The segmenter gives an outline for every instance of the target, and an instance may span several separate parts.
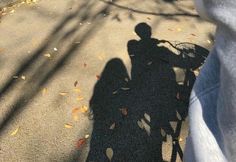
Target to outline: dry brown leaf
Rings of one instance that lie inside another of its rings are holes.
[[[77,98],[78,101],[82,101],[84,98],[85,97],[79,96]]]
[[[78,83],[77,79],[74,83],[74,87],[76,87]]]
[[[81,112],[84,113],[88,112],[88,107],[86,106],[82,106],[80,109]]]
[[[178,140],[180,142],[182,142],[183,140],[180,136]]]
[[[85,134],[85,139],[87,139],[91,136],[88,134],[86,136]]]
[[[126,87],[124,87],[120,88],[125,91],[128,90],[130,90],[130,88]]]
[[[22,80],[26,80],[26,76],[22,75],[21,78]]]
[[[82,65],[85,67],[87,67],[87,64],[85,63]]]
[[[65,126],[65,128],[71,129],[72,127],[72,125],[68,123],[67,123],[63,126]]]
[[[145,119],[149,122],[151,122],[151,118],[149,114],[145,113],[144,115]]]
[[[78,118],[79,108],[74,108],[72,111],[72,116],[74,121],[78,121]]]
[[[77,143],[77,149],[79,149],[86,143],[86,139],[84,138],[80,139],[79,139]]]
[[[144,126],[142,122],[141,121],[137,121],[138,126],[142,129],[144,128]]]
[[[44,54],[44,56],[50,58],[51,56],[51,54],[47,53],[48,54]]]
[[[100,78],[100,75],[96,75],[97,80],[101,79]]]
[[[123,115],[126,116],[128,115],[128,109],[126,108],[121,108],[120,110]]]
[[[116,124],[114,122],[110,127],[109,129],[113,130],[115,128]]]
[[[110,161],[112,160],[113,156],[114,152],[113,154],[113,149],[111,148],[107,148],[106,151],[106,155]]]
[[[114,95],[118,93],[118,90],[115,91],[114,90],[112,94]]]
[[[65,96],[69,93],[65,92],[60,92],[59,94],[63,96]]]
[[[9,135],[14,136],[18,133],[19,129],[19,127],[13,131],[13,132]]]

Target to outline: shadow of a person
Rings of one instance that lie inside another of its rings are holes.
[[[94,90],[93,95],[90,101],[90,108],[92,117],[94,121],[93,130],[90,145],[90,151],[86,161],[104,162],[109,161],[105,154],[106,148],[113,148],[117,153],[115,143],[116,137],[114,136],[115,130],[121,126],[123,120],[123,116],[120,112],[120,108],[124,106],[125,97],[127,93],[121,89],[126,88],[129,81],[129,77],[126,68],[121,60],[117,58],[114,58],[107,63],[103,71],[99,80],[96,84]],[[116,127],[116,129],[113,128]]]

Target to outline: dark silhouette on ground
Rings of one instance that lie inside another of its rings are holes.
[[[178,140],[180,133],[182,122],[187,116],[188,99],[195,79],[193,71],[203,63],[208,51],[196,45],[191,46],[187,43],[181,43],[174,45],[168,41],[151,38],[151,27],[145,23],[140,23],[135,27],[135,31],[141,40],[130,40],[127,46],[132,65],[131,74],[131,80],[129,77],[126,69],[122,61],[117,58],[110,60],[105,67],[100,79],[95,86],[93,95],[90,102],[91,115],[94,121],[94,128],[92,134],[90,146],[90,150],[87,161],[105,162],[109,160],[105,153],[107,148],[112,148],[114,153],[112,161],[117,162],[159,162],[163,161],[162,156],[162,144],[166,139],[166,134],[172,135],[173,147],[171,161],[176,161],[177,152],[182,159],[182,152]],[[184,68],[186,72],[184,81],[181,85],[177,83],[175,73],[172,67],[177,67]],[[164,46],[159,45],[163,43],[168,43],[181,53],[176,54]],[[177,127],[172,129],[170,121],[177,121]]]

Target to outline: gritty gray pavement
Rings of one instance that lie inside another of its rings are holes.
[[[130,76],[131,64],[127,49],[127,42],[132,39],[139,39],[134,32],[134,26],[141,22],[146,22],[152,27],[153,37],[166,40],[195,43],[210,50],[213,43],[212,38],[214,31],[214,26],[206,22],[198,17],[191,0],[182,0],[171,2],[159,0],[131,0],[127,1],[121,0],[112,1],[94,0],[40,0],[35,3],[29,4],[22,4],[16,8],[12,8],[1,17],[0,28],[0,162],[26,162],[77,161],[81,162],[85,161],[88,154],[91,134],[93,130],[93,120],[89,118],[87,107],[89,110],[89,102],[93,94],[94,87],[107,62],[113,58],[120,58],[126,67]],[[163,155],[165,160],[169,161],[172,145],[169,140],[163,147]],[[187,123],[184,123],[180,142],[183,148],[188,130]],[[86,137],[85,144],[77,142]]]

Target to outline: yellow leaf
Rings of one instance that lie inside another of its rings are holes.
[[[107,148],[106,151],[106,155],[111,162],[111,158],[112,159],[114,152],[113,154],[113,149],[111,148]]]
[[[88,112],[88,107],[86,106],[82,106],[80,110],[81,110],[82,113],[84,113]]]
[[[78,99],[76,100],[80,101],[84,99],[84,97],[80,96],[76,98]]]
[[[180,141],[178,142],[180,142],[184,141],[183,140],[180,136],[178,140]]]
[[[74,121],[78,121],[79,116],[78,118],[78,116],[79,108],[74,108],[72,111],[72,116],[74,120]]]
[[[209,40],[206,41],[210,44],[211,44],[211,41]]]
[[[47,53],[48,54],[44,54],[44,56],[50,58],[51,56],[51,54]]]
[[[60,92],[59,94],[63,96],[67,95],[69,93],[65,92]]]
[[[13,132],[9,135],[14,136],[18,133],[19,129],[19,127],[13,131]]]
[[[21,79],[26,80],[26,78],[23,74],[21,77]]]
[[[80,88],[74,88],[74,90],[76,93],[80,93],[81,92]]]
[[[72,125],[68,123],[64,125],[65,127],[66,128],[71,129],[72,127]]]

